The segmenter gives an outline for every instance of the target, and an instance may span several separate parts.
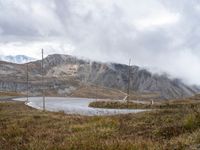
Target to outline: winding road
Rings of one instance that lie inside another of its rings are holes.
[[[75,114],[87,116],[104,116],[121,114],[136,113],[145,111],[147,110],[137,109],[108,109],[96,108],[92,108],[88,106],[91,102],[95,101],[94,99],[80,98],[62,97],[46,97],[45,100],[45,108],[47,109],[45,110],[58,112],[59,111],[63,111],[67,114]],[[27,105],[34,108],[42,110],[43,106],[43,102],[42,97],[30,97],[28,102],[25,104]],[[12,100],[19,101],[26,101],[26,98],[17,98]]]

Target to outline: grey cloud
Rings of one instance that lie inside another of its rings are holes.
[[[142,0],[139,4],[137,0],[110,0],[106,1],[94,0],[75,0],[30,0],[29,2],[22,0],[20,2],[11,0],[7,2],[0,0],[0,34],[4,36],[0,38],[2,44],[4,41],[11,42],[19,40],[25,42],[37,42],[52,39],[58,42],[70,44],[75,48],[72,54],[102,61],[116,61],[122,63],[127,63],[128,58],[133,58],[134,64],[144,66],[151,68],[157,68],[162,71],[166,71],[174,77],[179,77],[190,83],[196,83],[200,84],[200,80],[192,74],[200,74],[200,69],[195,68],[200,65],[199,57],[200,59],[200,46],[199,42],[200,38],[200,25],[199,21],[200,15],[200,11],[196,8],[200,3],[198,0],[179,0],[175,1],[171,0],[154,0],[148,3],[152,3],[150,11],[154,11],[158,10],[162,11],[161,6],[169,13],[180,16],[178,22],[157,26],[153,26],[143,30],[138,29],[137,20],[143,18],[148,18],[149,12],[146,12],[146,1]],[[46,51],[60,52],[65,49],[61,44],[58,50],[50,49]],[[38,9],[38,13],[33,10],[36,5],[42,6],[43,10]],[[194,67],[190,67],[186,70],[184,66],[196,66]],[[159,19],[165,19],[165,15],[164,17]]]
[[[55,36],[61,34],[62,34],[62,32],[59,27],[62,25],[52,16],[54,14],[53,10],[50,6],[51,2],[55,2],[51,0],[49,1],[41,1],[35,0],[25,1],[26,0],[19,1],[15,1],[11,0],[9,1],[1,1],[0,4],[1,9],[0,16],[0,26],[2,30],[2,32],[4,36],[16,36],[17,39],[30,37],[34,37],[38,38],[48,36]],[[48,9],[51,14],[46,14],[49,15],[49,18],[45,16],[45,14],[41,11],[46,11],[42,9],[44,7],[44,9]],[[38,7],[38,10],[34,10],[34,7]],[[43,6],[42,8],[39,8],[40,5]],[[51,20],[49,19],[54,18]]]

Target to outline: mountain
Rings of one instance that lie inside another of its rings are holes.
[[[56,55],[50,55],[44,59],[44,72],[45,86],[46,94],[63,96],[70,95],[81,87],[96,85],[110,89],[117,89],[125,92],[127,88],[128,78],[128,68],[129,66],[121,64],[111,63],[103,63],[92,61],[80,59],[72,56],[55,54]],[[189,86],[185,84],[179,79],[170,79],[165,75],[157,75],[150,72],[137,66],[131,66],[131,70],[130,87],[131,91],[137,93],[144,93],[155,94],[157,99],[167,99],[187,97],[194,95],[200,91],[199,88],[193,86]],[[22,91],[25,92],[27,86],[26,81],[26,64],[16,64],[1,62],[0,65],[0,90]],[[41,60],[40,60],[29,63],[29,88],[32,94],[37,95],[41,94],[42,85],[41,80],[42,76],[41,72]]]
[[[36,59],[23,55],[18,55],[14,56],[10,55],[6,56],[1,55],[0,58],[1,61],[5,61],[14,63],[21,64],[36,60]]]

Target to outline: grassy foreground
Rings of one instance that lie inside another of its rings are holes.
[[[88,117],[72,115],[66,115],[61,112],[59,113],[43,112],[30,108],[19,102],[0,102],[0,150],[26,150],[61,149],[66,150],[70,149],[75,150],[133,150],[155,150],[164,149],[168,150],[196,149],[200,148],[200,109],[199,105],[187,105],[183,108],[181,107],[143,113],[114,116],[108,117]]]

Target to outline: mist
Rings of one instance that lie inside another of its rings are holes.
[[[24,54],[36,58],[40,58],[40,52],[43,47],[45,51],[45,55],[56,53],[68,54],[88,58],[94,60],[106,62],[114,62],[127,64],[130,57],[132,60],[132,65],[136,65],[150,69],[153,73],[167,72],[171,77],[183,79],[186,83],[200,85],[200,80],[199,76],[200,72],[200,42],[200,28],[199,24],[200,14],[200,2],[197,0],[190,1],[182,0],[173,1],[155,0],[148,1],[144,0],[95,0],[30,0],[19,0],[21,1],[10,0],[6,1],[0,0],[0,52],[4,55],[11,55]]]

